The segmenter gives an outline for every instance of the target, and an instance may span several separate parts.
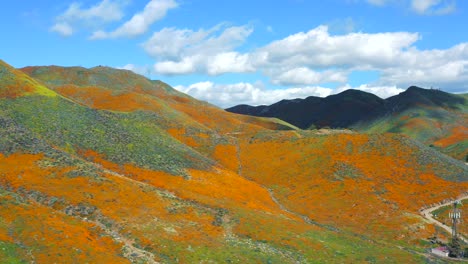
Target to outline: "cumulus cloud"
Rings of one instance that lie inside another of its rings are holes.
[[[468,43],[462,43],[445,50],[422,50],[413,49],[401,54],[400,63],[395,63],[395,66],[380,69],[381,75],[380,83],[392,83],[403,87],[415,84],[423,86],[441,86],[450,91],[457,92],[455,91],[463,92],[468,90]]]
[[[298,67],[289,70],[281,71],[281,69],[275,69],[276,74],[271,73],[268,75],[272,76],[272,83],[279,85],[304,85],[317,84],[331,82],[336,82],[343,83],[347,81],[347,77],[348,73],[344,71],[327,70],[320,72],[315,71],[305,67]]]
[[[102,1],[88,8],[83,8],[81,4],[77,2],[72,3],[64,13],[55,18],[56,23],[49,29],[63,36],[71,36],[76,31],[75,28],[84,25],[84,26],[93,27],[107,23],[121,20],[124,15],[122,10],[127,1],[121,0],[102,0]]]
[[[192,56],[194,57],[185,58],[180,61],[165,61],[157,63],[154,65],[154,69],[156,73],[160,74],[171,75],[175,75],[188,74],[196,72],[198,56]]]
[[[353,33],[342,35],[330,35],[325,27],[321,26],[306,33],[298,33],[276,41],[256,51],[249,56],[256,61],[250,62],[271,77],[274,83],[286,85],[297,84],[318,84],[328,82],[345,82],[347,73],[357,70],[371,70],[379,72],[381,76],[378,85],[397,85],[403,88],[414,84],[425,86],[441,85],[452,91],[466,91],[468,79],[468,43],[462,43],[446,49],[421,50],[415,47],[415,43],[420,39],[420,34],[404,32],[370,34],[360,33]]]
[[[449,91],[466,91],[468,80],[468,43],[462,43],[448,49],[420,50],[415,45],[421,38],[420,34],[409,32],[359,33],[331,34],[326,26],[319,26],[306,32],[300,32],[272,42],[262,47],[242,53],[237,50],[247,39],[254,30],[249,26],[230,26],[221,24],[209,29],[201,29],[197,30],[166,28],[154,33],[152,37],[142,45],[146,52],[157,60],[152,70],[154,74],[173,75],[183,75],[196,73],[214,75],[229,73],[244,73],[257,72],[269,78],[271,84],[289,87],[300,86],[314,86],[326,83],[337,83],[342,86],[348,82],[349,74],[355,71],[371,71],[379,73],[379,81],[372,83],[374,91],[380,87],[407,87],[411,85],[432,86],[443,86]]]
[[[131,19],[126,22],[121,26],[111,32],[99,31],[94,32],[90,39],[104,39],[109,38],[130,37],[134,37],[146,33],[149,29],[151,25],[165,17],[169,10],[177,7],[178,3],[173,0],[152,0],[145,6],[144,10],[134,15]]]
[[[396,32],[368,34],[359,32],[336,35],[330,34],[327,26],[320,26],[307,32],[302,32],[291,35],[283,39],[277,40],[245,55],[250,59],[243,65],[251,65],[257,70],[268,76],[273,84],[284,85],[317,85],[330,82],[341,83],[347,83],[349,73],[355,70],[379,70],[395,67],[400,67],[406,63],[402,58],[406,54],[416,50],[413,45],[420,39],[419,33]]]
[[[51,27],[51,31],[55,32],[63,36],[67,37],[73,35],[74,31],[72,27],[69,23],[65,22],[58,22]]]
[[[275,41],[257,51],[256,57],[258,65],[300,65],[312,67],[319,67],[342,66],[346,67],[357,66],[361,67],[374,66],[385,66],[393,63],[402,52],[412,46],[420,37],[418,33],[401,32],[379,33],[372,34],[362,33],[351,33],[343,35],[330,35],[327,26],[320,26],[307,32],[302,32],[291,35],[281,40]]]
[[[254,70],[253,66],[249,64],[250,59],[248,54],[241,54],[234,49],[243,44],[247,38],[254,30],[249,26],[235,26],[227,27],[224,23],[207,30],[201,29],[197,31],[186,29],[165,28],[153,34],[151,38],[143,44],[143,47],[148,54],[157,60],[154,69],[156,73],[169,75],[195,73],[206,73],[212,75],[216,75],[229,72],[237,72],[235,73],[249,72]]]
[[[328,67],[349,68],[353,67],[370,68],[392,64],[399,55],[406,49],[410,48],[420,37],[417,33],[400,32],[372,34],[358,33],[351,33],[343,35],[330,35],[327,26],[320,26],[307,32],[301,32],[273,42],[265,46],[247,53],[241,53],[235,49],[242,45],[254,30],[249,26],[239,26],[227,27],[223,25],[218,25],[208,30],[201,29],[197,31],[186,29],[165,28],[153,34],[151,38],[142,45],[145,51],[157,60],[154,69],[156,73],[170,75],[196,73],[205,73],[211,75],[217,75],[225,73],[242,73],[260,71],[271,77],[273,82],[279,84],[305,84],[309,85],[327,82],[346,82],[347,70],[336,70],[314,71],[315,68],[324,69]]]

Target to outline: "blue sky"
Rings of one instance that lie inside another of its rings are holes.
[[[385,97],[397,94],[410,85],[439,88],[451,92],[468,92],[468,35],[466,29],[468,22],[468,2],[459,0],[334,0],[321,1],[305,0],[251,1],[165,0],[40,0],[5,1],[0,10],[0,27],[3,37],[0,43],[0,59],[16,67],[35,65],[51,65],[92,67],[100,65],[129,69],[153,79],[161,79],[177,89],[222,107],[226,107],[242,103],[253,104],[269,104],[283,99],[311,96],[325,96],[351,88],[364,90]]]

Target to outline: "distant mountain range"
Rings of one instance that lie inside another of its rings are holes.
[[[333,128],[349,128],[364,132],[382,133],[387,132],[402,133],[420,141],[438,148],[444,152],[459,159],[466,158],[468,146],[468,94],[459,95],[447,93],[439,90],[428,89],[412,86],[404,92],[386,99],[380,98],[373,94],[357,90],[348,90],[341,93],[323,98],[311,96],[304,99],[283,100],[268,106],[264,105],[260,106],[239,105],[226,109],[227,111],[246,115],[266,117],[276,117],[304,129],[308,129],[328,127]]]

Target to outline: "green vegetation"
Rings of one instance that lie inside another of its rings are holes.
[[[19,246],[15,244],[6,242],[0,241],[0,263],[9,264],[14,264],[27,263],[27,261],[23,260],[18,256],[21,255],[17,252],[21,250]]]
[[[29,138],[28,132],[38,139],[30,142],[45,142],[49,145],[58,147],[63,150],[67,150],[68,154],[74,154],[79,151],[93,150],[104,155],[106,159],[118,164],[132,164],[156,170],[162,170],[177,175],[183,175],[186,168],[209,168],[211,162],[207,159],[174,139],[158,127],[159,117],[148,112],[117,113],[95,110],[83,107],[58,97],[27,96],[11,100],[0,100],[0,107],[5,119],[15,120],[16,126],[23,128],[21,134]],[[11,148],[15,142],[16,132],[8,133],[12,138],[2,137],[3,149]],[[28,141],[31,137],[16,145],[21,145],[33,153],[43,152],[43,148],[35,149]]]

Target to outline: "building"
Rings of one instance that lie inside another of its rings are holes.
[[[438,256],[444,257],[448,257],[449,255],[449,249],[446,247],[437,247],[439,248],[435,248],[431,249],[431,253]]]

